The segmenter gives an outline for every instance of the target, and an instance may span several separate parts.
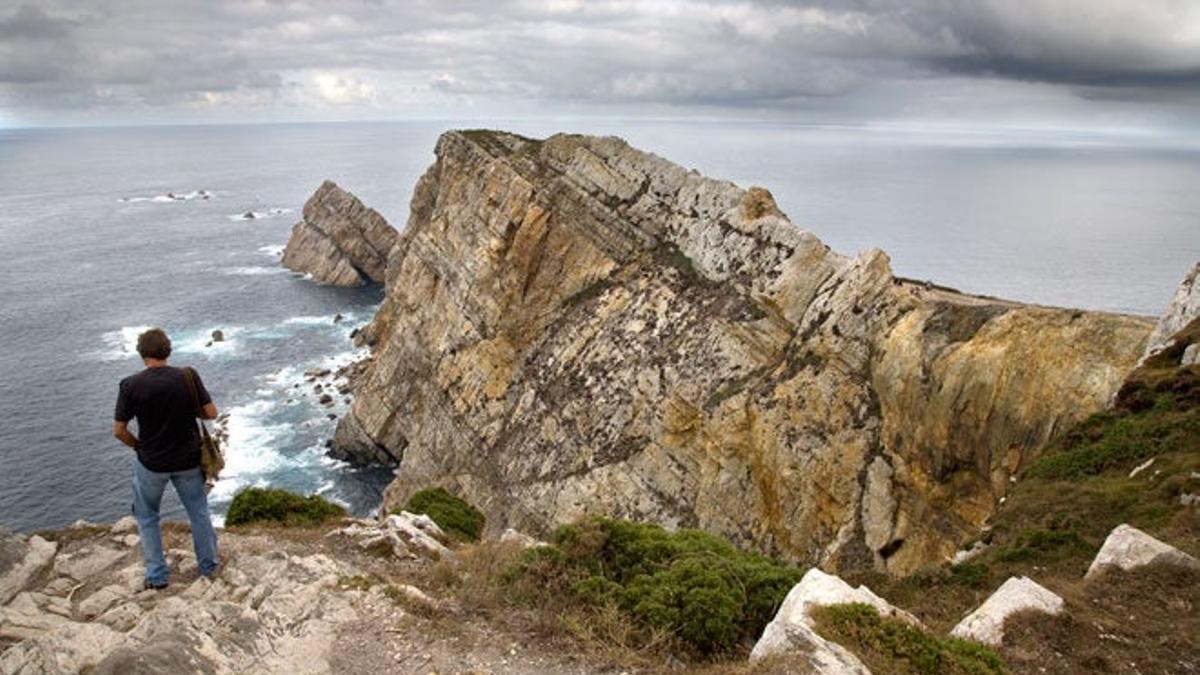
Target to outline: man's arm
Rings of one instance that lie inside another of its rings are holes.
[[[201,419],[210,420],[214,419],[219,415],[215,404],[210,402],[202,406],[202,410]]]
[[[113,436],[129,447],[136,450],[138,446],[138,439],[128,429],[128,422],[122,421],[114,420],[113,425]]]

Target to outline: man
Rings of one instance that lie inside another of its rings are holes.
[[[172,343],[163,330],[154,328],[138,336],[137,349],[146,366],[145,370],[121,380],[114,418],[113,435],[136,452],[133,473],[133,513],[138,523],[145,566],[145,589],[163,589],[169,584],[169,571],[164,558],[160,522],[160,504],[166,484],[171,483],[185,508],[190,522],[195,553],[200,573],[210,578],[217,569],[217,542],[208,507],[205,479],[200,467],[200,449],[195,406],[183,370],[167,365]],[[193,379],[199,399],[202,419],[214,419],[218,413],[197,373]],[[133,436],[128,427],[129,421],[137,418],[138,436]]]

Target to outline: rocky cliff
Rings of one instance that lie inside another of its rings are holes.
[[[398,234],[379,213],[363,205],[356,197],[330,181],[325,181],[305,204],[302,218],[294,227],[283,253],[282,264],[292,270],[311,275],[315,282],[336,286],[356,286],[383,281],[388,254]]]
[[[1200,315],[1200,262],[1197,262],[1181,282],[1170,302],[1167,309],[1154,328],[1148,343],[1143,360],[1154,354],[1163,350],[1172,344],[1172,338]],[[1183,365],[1200,363],[1200,351],[1193,349],[1183,357]]]
[[[768,191],[707,178],[612,138],[558,135],[539,141],[499,132],[468,131],[443,134],[433,164],[415,187],[408,226],[389,254],[386,298],[367,334],[375,357],[350,413],[340,424],[334,444],[343,454],[401,463],[384,508],[431,484],[445,485],[486,511],[490,528],[513,527],[538,532],[587,512],[703,528],[760,551],[834,568],[865,563],[898,574],[945,557],[978,533],[1023,462],[1054,433],[1103,406],[1144,351],[1152,323],[1142,318],[1021,305],[894,278],[886,254],[875,249],[845,258],[783,216]]]

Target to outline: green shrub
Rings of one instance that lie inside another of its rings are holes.
[[[1001,562],[1020,562],[1036,559],[1056,558],[1078,554],[1091,555],[1095,550],[1074,530],[1059,531],[1051,530],[1024,530],[1011,545],[1000,549],[996,552],[996,559]]]
[[[256,488],[247,488],[237,493],[229,507],[226,518],[226,526],[233,526],[259,522],[277,522],[289,525],[307,525],[318,524],[332,518],[339,518],[346,515],[345,509],[316,495],[303,496],[280,489]]]
[[[994,651],[982,645],[952,638],[937,638],[899,619],[881,617],[872,606],[857,603],[822,607],[814,611],[818,633],[848,648],[857,655],[875,672],[933,674],[998,675],[1009,672],[1004,662]]]
[[[972,588],[982,588],[986,586],[989,580],[989,572],[988,568],[985,564],[975,563],[963,563],[948,567],[950,582]]]
[[[597,607],[615,606],[642,625],[668,631],[698,653],[708,655],[730,651],[741,642],[757,638],[786,595],[802,575],[802,571],[738,549],[718,537],[691,529],[671,533],[656,525],[596,518],[559,528],[553,536],[554,546],[529,549],[518,566],[503,579],[515,588],[517,597],[538,592],[565,592],[578,601]]]
[[[403,510],[416,514],[428,515],[445,533],[462,541],[479,541],[485,521],[484,515],[465,501],[439,487],[419,491],[410,498]]]

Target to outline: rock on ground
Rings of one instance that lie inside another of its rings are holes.
[[[330,181],[325,181],[305,204],[302,219],[294,227],[281,259],[284,266],[295,271],[312,275],[313,281],[336,286],[356,286],[383,281],[388,255],[398,235],[380,214],[366,207],[355,197]]]
[[[1163,563],[1200,569],[1200,561],[1193,557],[1127,524],[1123,524],[1118,526],[1110,533],[1088,569],[1085,578],[1092,578],[1108,567],[1115,567],[1125,570],[1129,570],[1155,563]]]
[[[1005,620],[1015,613],[1026,610],[1034,610],[1056,615],[1062,612],[1064,605],[1062,598],[1026,577],[1010,577],[987,600],[952,629],[951,636],[971,640],[994,646],[1002,645]]]
[[[751,652],[750,659],[754,661],[775,655],[804,654],[815,672],[834,674],[862,675],[870,672],[859,659],[843,647],[816,634],[810,612],[817,607],[853,603],[863,603],[873,607],[883,616],[899,618],[915,625],[920,623],[913,616],[894,607],[864,586],[853,588],[838,577],[813,568],[809,570],[797,585],[789,592],[774,618],[767,626]]]
[[[881,250],[843,257],[785,217],[767,190],[707,178],[615,139],[561,134],[540,141],[492,131],[450,131],[438,140],[435,163],[415,185],[409,222],[388,258],[385,299],[363,338],[375,354],[349,413],[340,418],[332,455],[401,464],[384,507],[402,506],[419,488],[442,484],[484,512],[490,537],[509,527],[543,538],[556,525],[591,513],[700,528],[764,553],[834,569],[864,564],[899,575],[948,558],[987,521],[1018,467],[1051,435],[1104,406],[1142,353],[1152,323],[1143,318],[1026,306],[897,279]]]

